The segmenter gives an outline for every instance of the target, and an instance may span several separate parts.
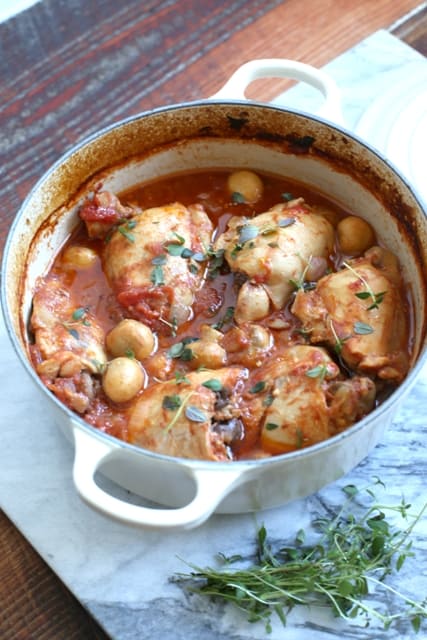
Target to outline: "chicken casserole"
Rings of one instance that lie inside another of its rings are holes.
[[[48,274],[40,279],[34,296],[31,321],[33,365],[46,387],[91,425],[132,444],[176,457],[226,461],[283,454],[328,439],[363,418],[405,378],[409,365],[411,338],[411,306],[396,257],[385,247],[379,246],[373,226],[305,186],[258,172],[208,170],[163,178],[117,196],[101,188],[87,198],[80,211],[81,224],[58,254]]]

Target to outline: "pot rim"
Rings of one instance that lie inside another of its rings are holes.
[[[116,449],[129,450],[136,454],[171,463],[178,463],[188,468],[195,469],[206,466],[212,469],[230,469],[230,462],[225,462],[182,458],[158,453],[121,440],[92,426],[56,398],[43,384],[33,368],[20,343],[14,330],[7,298],[5,277],[10,249],[16,229],[31,199],[53,172],[78,151],[108,133],[125,125],[149,116],[176,110],[197,108],[213,105],[253,107],[288,113],[312,120],[345,134],[380,160],[400,179],[412,196],[420,209],[427,216],[427,206],[418,194],[417,189],[385,155],[362,138],[342,125],[299,109],[249,100],[217,99],[213,98],[171,104],[140,112],[113,122],[81,139],[65,152],[43,173],[30,190],[21,204],[11,224],[4,247],[1,272],[0,295],[3,316],[8,336],[20,360],[27,372],[45,397],[67,416],[71,426],[82,429],[98,439],[110,444],[112,450]],[[241,469],[276,465],[288,460],[310,457],[320,451],[337,445],[375,420],[379,419],[411,389],[427,359],[427,346],[424,344],[413,366],[401,384],[381,404],[362,419],[336,435],[306,448],[265,458],[236,460],[231,462],[233,466]]]

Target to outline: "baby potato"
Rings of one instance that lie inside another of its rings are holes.
[[[361,218],[354,216],[347,216],[340,221],[337,226],[337,233],[339,245],[341,250],[344,254],[355,255],[359,255],[363,253],[369,248],[375,244],[375,236],[374,231],[370,224]]]
[[[139,362],[134,359],[126,357],[117,357],[109,362],[104,373],[102,380],[102,386],[105,393],[113,402],[120,403],[127,402],[133,398],[143,386],[145,379],[145,373]]]
[[[95,251],[89,247],[74,245],[67,248],[64,252],[62,260],[64,266],[69,269],[86,269],[94,265],[98,257]]]
[[[109,332],[106,337],[106,347],[111,354],[116,357],[121,356],[132,355],[138,360],[142,360],[152,354],[155,348],[156,344],[155,336],[148,326],[136,320],[130,319],[124,319]]]
[[[228,178],[227,185],[230,194],[238,193],[243,197],[245,202],[252,203],[257,202],[262,196],[264,187],[261,178],[254,172],[247,170],[239,170],[241,171],[236,171],[230,174]]]

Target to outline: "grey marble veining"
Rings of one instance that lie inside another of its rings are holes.
[[[216,552],[251,558],[255,548],[255,536],[259,525],[265,524],[271,541],[291,541],[300,527],[308,528],[313,518],[338,508],[343,499],[342,487],[349,483],[364,487],[377,475],[386,485],[386,499],[391,504],[397,504],[403,495],[418,511],[425,502],[427,434],[425,412],[427,396],[427,367],[403,403],[391,427],[369,457],[345,477],[311,497],[263,513],[234,516],[215,515],[204,525],[188,532],[161,533],[135,529],[110,520],[87,507],[76,494],[71,477],[73,449],[53,423],[30,380],[15,356],[2,323],[0,323],[2,413],[0,457],[0,505],[64,582],[115,640],[185,640],[255,640],[267,637],[263,624],[250,624],[239,610],[192,595],[171,579],[175,574],[189,571],[185,561],[201,566],[214,565]],[[427,63],[423,58],[385,32],[379,32],[330,64],[327,69],[342,89],[345,115],[349,127],[354,127],[367,105],[393,77],[394,82],[416,64]],[[286,629],[275,619],[270,640],[386,640],[408,640],[415,637],[408,624],[385,631],[376,622],[366,629],[360,619],[347,623],[336,619],[326,610],[298,608],[291,613]],[[420,599],[427,593],[427,521],[426,517],[418,525],[412,537],[415,558],[407,561],[399,574],[388,581],[395,587]],[[278,100],[295,101],[309,111],[311,104],[303,89],[298,87]],[[370,597],[396,605],[393,600],[378,593]]]

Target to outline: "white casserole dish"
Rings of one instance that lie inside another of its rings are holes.
[[[126,523],[150,527],[187,528],[199,525],[214,512],[236,513],[269,508],[312,493],[354,468],[380,440],[402,400],[416,380],[425,359],[427,284],[427,216],[411,187],[387,161],[341,126],[338,92],[333,82],[321,72],[304,64],[283,60],[254,61],[240,68],[220,92],[208,100],[156,109],[118,122],[76,145],[43,176],[24,202],[13,223],[5,249],[2,274],[2,305],[8,332],[17,353],[64,433],[75,445],[73,477],[77,489],[84,500],[103,513]],[[36,279],[47,271],[54,256],[77,223],[77,208],[102,178],[104,187],[117,193],[155,177],[202,167],[250,168],[288,176],[330,195],[334,200],[370,222],[380,240],[398,256],[414,302],[413,359],[409,375],[396,391],[368,416],[344,432],[316,446],[267,459],[227,463],[187,460],[162,455],[124,443],[95,429],[65,407],[42,384],[29,361],[27,326]],[[250,81],[260,76],[282,76],[308,81],[325,95],[320,117],[269,105],[245,101],[244,90]],[[141,506],[124,501],[103,488],[97,477],[98,471],[127,489],[162,506]]]

